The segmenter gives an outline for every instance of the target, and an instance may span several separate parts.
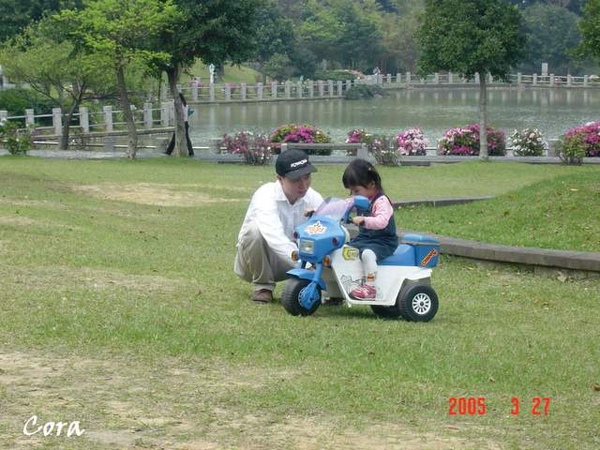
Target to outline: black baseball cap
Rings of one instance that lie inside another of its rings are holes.
[[[275,168],[278,175],[293,179],[297,179],[310,173],[318,171],[315,167],[311,164],[307,153],[299,149],[290,149],[281,152],[276,161]]]

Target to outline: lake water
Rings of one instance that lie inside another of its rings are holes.
[[[391,91],[387,97],[369,100],[347,101],[342,99],[264,102],[260,103],[202,104],[191,105],[195,112],[190,118],[190,134],[195,146],[204,146],[212,139],[243,130],[266,133],[282,124],[291,123],[306,123],[317,127],[330,135],[334,142],[344,142],[349,131],[355,128],[364,128],[367,132],[391,135],[413,126],[420,126],[433,147],[447,129],[478,122],[478,89],[436,89],[428,88]],[[547,140],[556,139],[569,128],[592,121],[600,120],[600,89],[588,88],[516,88],[489,89],[488,94],[488,124],[496,128],[503,129],[509,135],[513,130],[528,127],[538,128]]]

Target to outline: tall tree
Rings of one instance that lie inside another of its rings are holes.
[[[270,58],[277,54],[279,59],[285,54],[290,61],[289,57],[293,52],[293,47],[295,42],[294,27],[292,20],[283,16],[281,11],[275,0],[265,0],[265,4],[258,9],[258,19],[257,21],[258,29],[256,34],[257,38],[258,55],[257,59],[258,67],[264,82],[266,81],[266,75],[264,69],[264,65],[268,62]]]
[[[114,94],[115,85],[109,71],[110,67],[106,58],[73,53],[73,46],[70,42],[57,40],[58,31],[54,23],[47,19],[42,20],[29,26],[20,34],[8,40],[0,51],[0,60],[7,76],[13,80],[26,84],[32,89],[49,99],[54,106],[60,108],[63,113],[62,132],[59,144],[60,149],[68,149],[70,128],[74,114],[83,101],[95,99],[104,99]]]
[[[579,19],[577,15],[560,6],[537,3],[532,6],[522,10],[528,38],[526,64],[522,69],[527,73],[538,73],[543,62],[548,63],[551,72],[555,74],[570,74],[573,67],[574,62],[570,52],[580,44],[581,36],[578,26]]]
[[[384,49],[384,61],[380,66],[388,73],[399,73],[405,71],[415,72],[419,53],[419,46],[417,40],[418,22],[417,18],[423,13],[424,6],[420,0],[407,0],[401,2],[397,0],[397,14],[384,14],[382,21],[382,35],[383,33],[382,45]]]
[[[600,61],[600,0],[589,0],[583,7],[583,17],[579,24],[583,38],[579,49],[584,55],[588,55]]]
[[[384,53],[381,28],[379,23],[380,19],[380,13],[376,10],[377,6],[375,2],[365,2],[361,5],[353,1],[351,5],[347,5],[336,12],[342,23],[342,29],[336,47],[339,54],[338,59],[342,64],[344,68],[363,69],[370,67],[378,66]]]
[[[166,72],[170,91],[175,103],[176,125],[175,131],[176,143],[173,154],[181,156],[187,155],[184,126],[183,111],[178,91],[178,81],[183,70],[189,68],[198,58],[207,64],[221,65],[227,62],[240,63],[253,59],[256,55],[257,11],[263,0],[205,0],[201,2],[194,0],[175,0],[181,14],[174,27],[164,29],[157,40],[153,41],[153,48],[169,55],[166,59],[159,58],[154,61],[155,68]]]
[[[128,133],[128,157],[134,160],[137,150],[137,131],[126,81],[126,72],[135,60],[152,61],[167,60],[169,55],[151,47],[158,33],[174,26],[179,14],[175,5],[169,0],[91,0],[82,11],[64,10],[53,18],[67,29],[66,36],[75,44],[76,49],[86,54],[106,56],[110,58],[117,83],[122,111],[127,125]]]
[[[360,2],[353,0],[329,0],[323,1],[309,0],[306,5],[306,9],[304,19],[298,30],[299,40],[305,46],[319,59],[350,68],[364,69],[369,66],[377,65],[384,54],[384,49],[382,45],[381,18],[380,5],[374,0],[364,0]]]
[[[298,37],[302,46],[308,48],[316,57],[319,61],[336,61],[338,56],[336,45],[340,40],[343,29],[343,25],[335,12],[329,5],[323,5],[316,0],[308,0],[304,19],[298,28]]]
[[[480,159],[488,160],[487,135],[487,78],[488,74],[508,81],[510,68],[522,61],[526,41],[521,14],[517,8],[502,0],[425,0],[425,8],[418,34],[422,52],[419,62],[419,71],[424,74],[447,70],[460,74],[469,80],[479,76],[479,111],[480,139]]]
[[[0,0],[0,16],[2,19],[0,22],[0,42],[4,42],[9,38],[15,36],[24,32],[27,26],[40,20],[47,15],[58,12],[62,9],[70,8],[81,9],[83,0]]]

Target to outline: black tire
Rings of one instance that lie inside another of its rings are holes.
[[[299,300],[301,291],[307,287],[311,282],[307,280],[296,278],[295,277],[287,280],[285,287],[282,293],[282,303],[287,312],[295,316],[299,315],[306,316],[313,314],[317,310],[321,303],[319,299],[311,308],[307,310],[301,305]],[[320,296],[321,291],[320,287],[316,287]]]
[[[426,322],[430,321],[436,314],[438,309],[439,303],[437,294],[431,286],[418,284],[411,286],[403,293],[401,293],[397,303],[399,307],[400,315],[405,319],[409,321]]]
[[[402,311],[400,307],[400,301],[405,292],[409,289],[414,286],[424,286],[422,285],[430,286],[430,280],[431,279],[427,278],[416,281],[410,280],[406,280],[403,285],[397,297],[396,303],[392,306],[388,306],[372,305],[371,308],[372,310],[378,317],[386,319],[396,319],[400,317],[404,318],[407,320],[412,320],[408,317],[404,317]]]

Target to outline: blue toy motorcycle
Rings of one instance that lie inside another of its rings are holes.
[[[300,263],[300,267],[288,271],[289,276],[282,294],[282,304],[289,314],[306,316],[313,314],[321,304],[330,301],[343,301],[347,306],[368,305],[377,316],[384,318],[403,318],[409,321],[429,321],[436,315],[438,308],[438,295],[431,286],[431,273],[439,259],[439,242],[432,238],[416,234],[405,234],[394,254],[378,263],[377,296],[374,300],[355,300],[348,295],[351,291],[362,284],[363,269],[358,250],[349,244],[350,233],[344,224],[350,223],[349,216],[353,210],[368,210],[369,199],[357,195],[352,202],[334,197],[327,198],[307,221],[296,228],[294,235],[298,245],[298,252],[291,256]]]

